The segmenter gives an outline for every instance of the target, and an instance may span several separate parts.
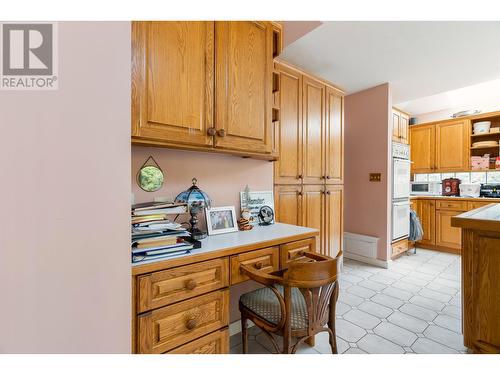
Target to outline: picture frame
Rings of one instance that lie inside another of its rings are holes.
[[[205,209],[206,219],[208,235],[214,235],[234,232],[238,232],[238,227],[235,210],[235,206],[224,206],[222,207],[213,207]]]
[[[255,224],[259,223],[259,217],[258,219],[259,212],[262,206],[269,206],[274,212],[274,196],[273,191],[250,191],[246,189],[240,192],[240,201],[241,209],[248,209],[251,215],[250,224]],[[274,218],[272,222],[274,224]]]

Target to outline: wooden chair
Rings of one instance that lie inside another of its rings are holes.
[[[288,269],[267,274],[249,266],[242,265],[240,270],[251,279],[266,286],[242,295],[239,302],[242,328],[243,354],[248,352],[247,322],[248,318],[265,333],[272,343],[277,353],[281,352],[273,334],[283,337],[283,354],[294,354],[300,344],[306,341],[314,346],[314,338],[317,333],[324,331],[328,332],[332,353],[337,354],[337,348],[335,330],[335,309],[339,291],[337,276],[339,272],[341,252],[335,259],[314,253],[305,253],[303,257],[289,263]],[[292,338],[297,338],[297,342],[292,346]]]

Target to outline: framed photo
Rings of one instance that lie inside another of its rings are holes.
[[[262,206],[269,206],[274,212],[274,197],[272,191],[240,191],[240,203],[242,209],[248,209],[251,214],[250,223],[255,224],[259,222],[258,215],[260,210]]]
[[[205,210],[206,214],[207,228],[209,235],[213,235],[226,233],[238,231],[238,228],[234,206],[226,206],[224,207],[214,207]]]

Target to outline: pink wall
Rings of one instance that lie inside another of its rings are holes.
[[[130,226],[129,222],[130,182],[130,22],[60,22],[59,27],[59,91],[0,91],[0,172],[2,207],[0,230],[1,259],[0,264],[0,353],[130,353]]]
[[[240,208],[240,193],[248,183],[251,190],[273,190],[273,163],[266,161],[250,159],[221,154],[189,151],[184,151],[161,148],[144,147],[134,146],[132,150],[132,189],[136,203],[150,201],[157,197],[167,197],[173,200],[177,194],[189,187],[194,176],[198,179],[198,186],[210,196],[213,206],[235,205],[238,217]],[[136,177],[138,170],[150,155],[154,157],[164,172],[166,177],[163,188],[153,193],[144,192],[136,183]],[[240,294],[241,294],[261,286],[252,282],[247,282],[231,288],[230,297],[230,322],[240,319],[238,304]],[[204,219],[200,218],[200,226],[204,226]]]
[[[218,206],[235,205],[239,214],[239,193],[248,185],[251,190],[273,190],[273,163],[265,161],[207,152],[187,151],[160,148],[132,146],[132,190],[136,203],[151,201],[156,197],[167,197],[172,200],[182,191],[191,186],[191,181],[194,176],[198,179],[198,187],[206,192],[212,200],[212,206]],[[138,170],[150,155],[154,157],[164,172],[165,176],[164,186],[156,192],[145,192],[137,185],[136,178]]]
[[[383,84],[345,97],[345,188],[344,231],[353,233],[379,237],[377,258],[383,260],[388,259],[388,251],[390,240],[390,144],[391,133],[389,129],[391,98],[388,84]],[[371,172],[382,172],[382,182],[369,182],[369,176]]]

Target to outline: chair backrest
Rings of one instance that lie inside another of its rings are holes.
[[[336,258],[334,258],[314,253],[306,253],[303,258],[290,262],[287,270],[284,276],[290,286],[293,286],[299,288],[315,288],[335,282],[338,274],[340,265],[339,261],[342,255],[342,251],[340,251]]]
[[[288,269],[283,276],[289,287],[295,287],[299,289],[306,303],[308,314],[308,325],[307,330],[311,335],[325,325],[329,319],[335,318],[329,315],[335,310],[335,306],[338,296],[338,285],[337,281],[340,265],[340,260],[342,256],[342,250],[335,258],[313,253],[306,253],[304,257],[295,261],[290,262]],[[285,295],[285,303],[287,306],[286,299]]]

